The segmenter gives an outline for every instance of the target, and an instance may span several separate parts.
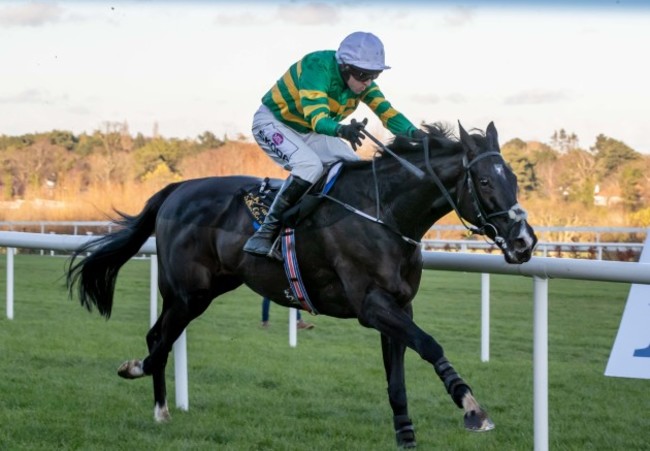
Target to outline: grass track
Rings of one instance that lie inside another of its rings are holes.
[[[174,409],[173,360],[168,366],[168,389],[173,418],[169,425],[153,423],[151,379],[125,381],[116,376],[115,369],[125,359],[144,356],[148,317],[149,262],[130,261],[119,276],[113,317],[108,322],[67,299],[62,278],[65,259],[22,255],[16,256],[15,320],[7,320],[3,309],[0,326],[0,450],[49,450],[56,449],[109,450],[391,450],[395,448],[377,333],[360,327],[355,321],[322,317],[310,318],[318,327],[299,333],[298,348],[289,349],[285,309],[272,305],[270,330],[259,329],[260,298],[245,287],[220,298],[188,328],[190,411],[184,412]],[[408,350],[406,363],[411,415],[416,425],[419,450],[527,450],[533,448],[532,367],[532,279],[513,276],[491,276],[492,297],[491,362],[480,363],[480,275],[426,270],[422,286],[414,305],[417,323],[442,343],[450,359],[495,420],[496,430],[482,435],[462,431],[462,413],[453,405],[431,368]],[[604,377],[604,370],[629,290],[628,284],[551,280],[549,286],[550,449],[558,450],[607,449],[648,450],[650,381]],[[0,276],[0,293],[4,301],[5,279]],[[0,273],[5,274],[3,258]]]

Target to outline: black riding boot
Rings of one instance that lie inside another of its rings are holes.
[[[312,185],[311,183],[294,176],[290,175],[285,181],[283,185],[269,209],[264,221],[255,233],[246,243],[243,250],[249,253],[266,256],[270,253],[274,240],[280,227],[280,221],[282,214],[295,204]]]

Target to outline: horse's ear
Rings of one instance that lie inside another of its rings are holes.
[[[480,153],[480,150],[472,138],[463,127],[459,120],[458,123],[460,135],[460,141],[465,151],[468,155],[469,159],[473,158]]]
[[[499,151],[498,134],[495,126],[492,120],[488,125],[486,129],[486,136],[488,143],[490,149],[494,151]]]

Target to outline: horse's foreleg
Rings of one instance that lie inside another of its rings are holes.
[[[390,404],[393,412],[393,420],[396,437],[397,445],[403,448],[411,448],[416,446],[415,433],[413,424],[408,414],[407,397],[405,383],[404,361],[405,345],[382,334],[381,339],[383,358],[388,386],[387,390]]]
[[[444,355],[443,348],[436,340],[421,329],[414,323],[411,316],[399,306],[393,296],[383,290],[375,290],[367,295],[360,318],[362,324],[375,328],[391,339],[395,340],[414,350],[425,360],[431,364],[444,384],[450,396],[457,406],[465,410],[465,425],[468,430],[476,431],[491,430],[494,426],[473,396],[470,386],[460,377]]]
[[[448,392],[454,401],[459,407],[464,409],[464,422],[466,430],[478,432],[483,431],[488,431],[494,428],[494,424],[489,418],[486,412],[480,406],[474,397],[469,386],[458,374],[453,367],[445,357],[441,357],[434,365],[436,373],[444,384]]]

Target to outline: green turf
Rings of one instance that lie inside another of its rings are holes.
[[[172,423],[154,424],[151,379],[126,381],[115,374],[122,360],[145,357],[145,337],[149,321],[149,262],[130,261],[119,276],[113,317],[108,321],[67,299],[62,278],[65,258],[17,255],[16,259],[15,320],[5,319],[5,258],[0,259],[0,357],[0,450],[42,450],[65,449],[102,450],[395,450],[390,408],[387,401],[378,333],[360,327],[356,321],[322,317],[308,318],[317,328],[299,332],[297,349],[288,347],[287,310],[273,304],[269,330],[260,329],[260,297],[244,288],[219,298],[188,330],[190,409],[186,412],[175,409],[173,357],[167,371]],[[487,408],[497,427],[492,433],[474,434],[463,431],[461,412],[453,405],[430,366],[409,350],[406,363],[411,416],[414,421],[420,450],[527,450],[533,448],[532,279],[516,276],[491,276],[491,362],[480,362],[480,275],[426,270],[414,307],[417,323],[439,340],[460,374],[471,384],[478,400]],[[648,416],[650,381],[604,377],[604,371],[630,287],[625,284],[550,280],[549,285],[550,449],[566,450],[601,449],[649,449]]]

